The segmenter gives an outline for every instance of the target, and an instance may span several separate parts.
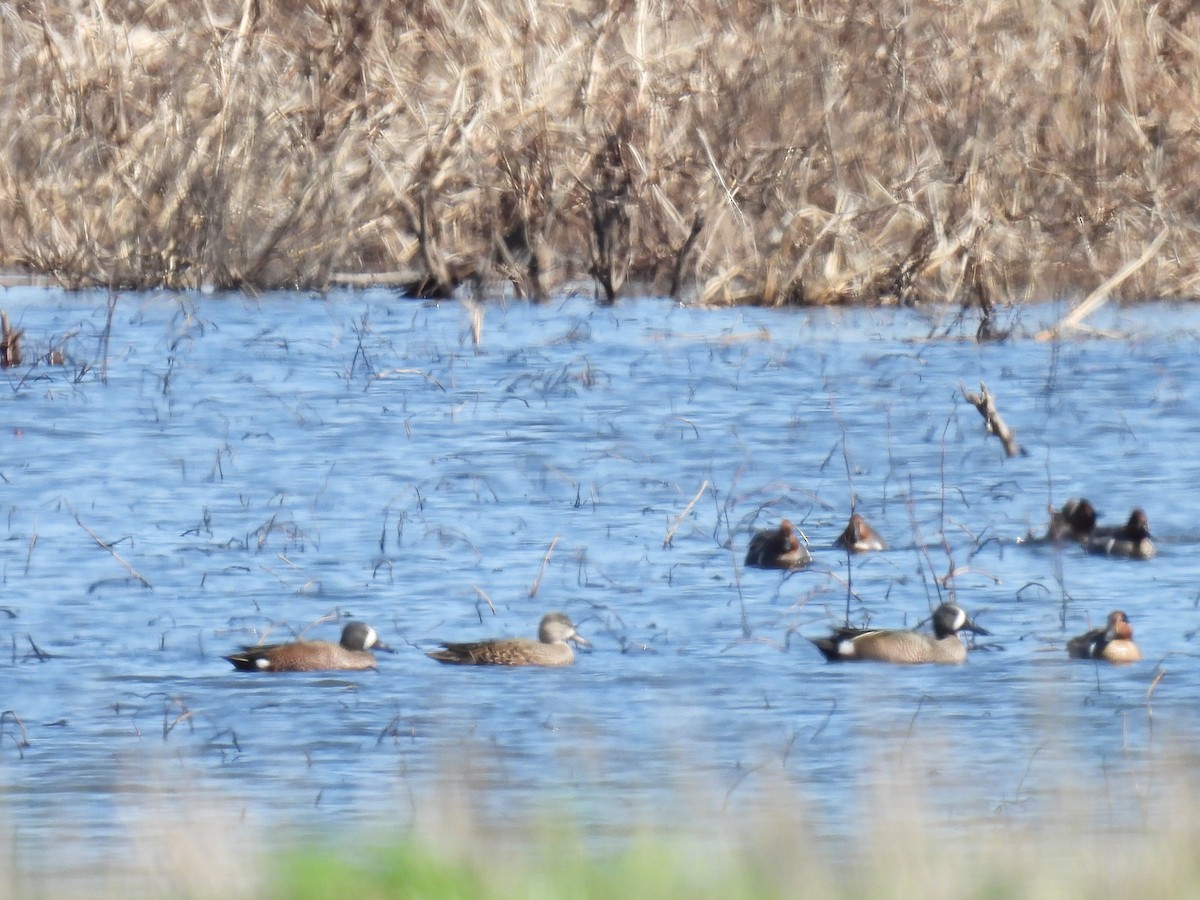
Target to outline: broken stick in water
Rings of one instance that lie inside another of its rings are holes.
[[[988,433],[996,435],[1003,443],[1007,456],[1011,457],[1023,454],[1024,451],[1017,442],[1013,431],[1001,418],[996,408],[993,395],[988,391],[985,383],[980,381],[981,394],[976,394],[968,391],[964,386],[960,386],[965,399],[973,405],[984,418]]]

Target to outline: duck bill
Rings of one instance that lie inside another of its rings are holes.
[[[569,639],[570,640],[580,647],[592,647],[591,642],[577,633],[572,635]]]
[[[968,630],[976,634],[987,636],[991,636],[991,632],[976,624],[973,621],[969,620],[961,627],[963,628],[959,630]]]
[[[396,649],[379,641],[371,646],[370,650],[375,651],[381,651],[389,653],[397,653]]]

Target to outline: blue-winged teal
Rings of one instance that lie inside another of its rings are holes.
[[[1043,543],[1086,542],[1096,527],[1097,515],[1094,507],[1086,497],[1078,500],[1071,498],[1066,501],[1060,511],[1049,507],[1051,518],[1045,534],[1036,535],[1031,531],[1022,539],[1022,543]]]
[[[1094,629],[1070,639],[1067,644],[1069,658],[1080,659],[1101,659],[1116,663],[1132,662],[1142,659],[1141,652],[1133,640],[1133,631],[1125,612],[1116,609],[1108,615],[1106,627]]]
[[[1156,552],[1151,539],[1147,516],[1142,509],[1138,508],[1133,510],[1126,524],[1118,528],[1095,528],[1084,544],[1089,553],[1100,555],[1145,559],[1151,559]]]
[[[842,548],[852,553],[862,553],[886,550],[886,544],[859,513],[853,513],[850,518],[848,525],[835,541],[835,546]]]
[[[570,619],[564,614],[555,612],[544,615],[539,626],[539,637],[537,641],[525,638],[496,639],[466,643],[446,643],[442,649],[426,653],[429,657],[443,663],[467,665],[525,666],[567,666],[574,661],[574,653],[567,641],[572,641],[581,646],[588,646],[589,642],[579,634]]]
[[[745,565],[755,567],[792,569],[806,567],[811,561],[811,556],[800,540],[794,527],[789,519],[783,519],[777,529],[760,530],[752,536],[745,559]]]
[[[1097,521],[1097,513],[1092,503],[1086,497],[1078,500],[1072,498],[1067,500],[1060,511],[1051,510],[1051,520],[1048,531],[1047,537],[1053,541],[1086,540],[1094,531]]]
[[[289,643],[256,645],[244,647],[242,651],[224,657],[238,670],[268,672],[372,669],[376,667],[376,660],[370,649],[394,651],[380,641],[375,630],[365,623],[356,621],[345,624],[339,644],[323,641],[300,640]]]
[[[870,660],[902,664],[945,663],[956,664],[966,661],[967,651],[959,636],[959,631],[968,630],[985,636],[991,633],[971,622],[964,610],[952,603],[946,603],[936,609],[932,616],[934,636],[909,630],[862,629],[845,627],[836,629],[830,637],[811,640],[828,661],[853,661]]]

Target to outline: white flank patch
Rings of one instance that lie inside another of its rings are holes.
[[[269,669],[271,665],[270,659],[265,658],[261,657],[255,660],[255,664],[258,669]]]

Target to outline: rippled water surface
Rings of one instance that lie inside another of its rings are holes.
[[[317,835],[384,822],[402,831],[430,808],[456,803],[502,822],[561,807],[586,829],[609,835],[646,821],[699,830],[715,811],[759,803],[761,786],[790,786],[822,834],[853,833],[857,807],[890,749],[916,739],[938,747],[935,802],[949,823],[1027,817],[1055,801],[1065,779],[1094,787],[1098,821],[1130,816],[1108,787],[1197,733],[1197,543],[1200,313],[1167,305],[1110,313],[1100,324],[1123,338],[978,345],[944,312],[695,310],[652,299],[600,309],[586,299],[486,307],[478,347],[464,305],[415,303],[382,292],[324,297],[120,295],[109,313],[107,296],[10,288],[0,302],[24,333],[28,356],[65,347],[67,364],[25,366],[0,373],[0,636],[4,641],[0,734],[0,818],[21,858],[57,865],[116,855],[163,812],[204,802],[246,832],[270,825]],[[826,664],[807,640],[842,622],[916,626],[938,602],[949,590],[987,630],[963,668]],[[340,615],[367,620],[397,649],[374,672],[264,676],[234,673],[221,656],[242,644],[307,635],[336,641]],[[565,670],[443,668],[423,655],[441,640],[532,634],[543,611],[565,610],[595,646]],[[1069,496],[1089,496],[1112,525],[1145,506],[1160,553],[1152,562],[1108,560],[1014,543]],[[1124,669],[1067,661],[1062,643],[1118,607],[1127,609],[1147,660]],[[815,563],[792,575],[741,567],[749,534],[786,516],[805,532]],[[1008,460],[960,391],[985,380],[1028,455]],[[854,500],[893,549],[853,560],[830,548]],[[1011,324],[1027,336],[1066,308],[1026,308]],[[682,798],[701,815],[680,816]]]

